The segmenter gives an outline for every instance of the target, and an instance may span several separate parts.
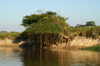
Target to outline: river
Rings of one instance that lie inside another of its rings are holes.
[[[42,50],[26,49],[15,48],[7,47],[9,48],[5,47],[0,47],[0,66],[100,66],[100,53],[98,52],[87,51],[77,50],[59,50],[55,49],[49,50],[51,49],[46,50]]]

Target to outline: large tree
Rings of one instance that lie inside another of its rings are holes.
[[[58,36],[60,35],[58,34],[64,33],[65,28],[70,26],[69,25],[69,24],[66,23],[66,21],[68,18],[63,17],[59,15],[58,16],[56,12],[48,11],[45,13],[37,14],[27,15],[23,18],[22,23],[21,25],[25,27],[27,27],[27,29],[20,35],[27,37],[28,38],[35,37],[34,41],[35,40],[37,42],[39,42],[41,48],[43,45],[45,41],[46,45],[51,44],[57,43],[55,42],[60,40],[61,42],[62,38]]]
[[[59,41],[57,37],[59,37],[59,34],[63,33],[66,26],[67,27],[70,25],[66,24],[66,21],[68,18],[63,17],[59,15],[58,16],[56,12],[48,11],[46,13],[38,14],[34,14],[25,16],[23,20],[21,25],[25,26],[23,27],[29,27],[24,31],[24,35],[29,35],[27,36],[34,37],[31,35],[34,35],[34,33],[37,38],[37,42],[41,43],[40,44],[40,48],[43,44],[43,42],[46,42],[47,45],[49,42],[49,44],[53,43],[53,45],[56,41],[57,39]]]

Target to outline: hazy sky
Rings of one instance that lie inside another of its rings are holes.
[[[24,16],[36,13],[36,11],[40,9],[46,11],[52,11],[56,12],[60,15],[65,17],[69,17],[69,18],[66,22],[70,24],[71,26],[75,26],[77,24],[84,24],[88,21],[95,21],[97,25],[100,25],[100,0],[0,0],[0,31],[9,31],[7,32],[14,31],[20,32],[23,31],[25,28],[22,26],[19,25],[23,22],[21,22]]]

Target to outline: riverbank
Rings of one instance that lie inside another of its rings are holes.
[[[100,43],[100,37],[96,39],[91,38],[81,37],[78,36],[73,39],[75,40],[70,41],[69,47],[70,46],[83,47],[91,47],[89,46],[99,45]]]
[[[70,40],[66,43],[68,44],[64,43],[56,45],[54,45],[51,47],[58,49],[63,49],[61,48],[65,49],[67,48],[68,49],[75,49],[82,48],[89,47],[97,45],[100,45],[100,38],[95,39],[91,38],[82,37],[76,36],[72,41]]]
[[[98,45],[100,44],[100,38],[96,39],[88,38],[84,37],[80,37],[79,36],[75,37],[72,41],[68,41],[66,45],[66,43],[62,43],[55,45],[56,44],[52,44],[51,43],[50,48],[57,49],[76,49],[80,48],[93,46]],[[0,39],[0,47],[3,47],[1,46],[6,47],[16,47],[25,46],[26,47],[31,44],[33,44],[32,46],[34,46],[35,45],[33,40],[29,41],[28,40],[24,41],[18,40],[14,41],[16,40],[6,39],[8,38],[4,39],[2,39],[4,40]],[[44,48],[46,48],[45,46]],[[29,43],[30,43],[30,44],[29,44]]]
[[[19,41],[13,42],[15,41],[7,38],[3,39],[0,39],[0,47],[18,47],[22,44],[17,42]]]

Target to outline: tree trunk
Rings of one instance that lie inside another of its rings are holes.
[[[47,48],[49,45],[49,40],[48,33],[46,37],[47,39]]]
[[[37,38],[36,47],[39,48],[39,36],[37,36]]]
[[[42,34],[40,34],[40,48],[42,48]]]
[[[47,35],[45,35],[45,43],[47,47]]]

